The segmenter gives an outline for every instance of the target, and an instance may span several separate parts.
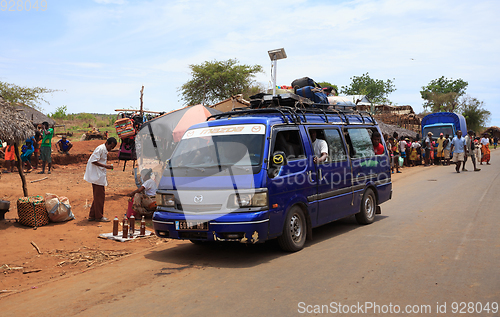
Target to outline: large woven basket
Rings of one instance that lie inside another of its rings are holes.
[[[41,196],[31,196],[29,197],[22,197],[17,200],[17,206],[19,221],[20,224],[31,227],[38,227],[46,225],[49,223],[49,218],[48,213],[45,206],[45,199]]]

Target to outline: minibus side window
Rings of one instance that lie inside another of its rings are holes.
[[[366,128],[355,128],[351,129],[347,129],[351,148],[350,155],[352,158],[356,158],[371,157],[375,155],[370,135]]]
[[[283,151],[289,161],[300,159],[305,157],[304,150],[298,130],[280,130],[276,135],[275,141],[274,148],[272,152],[273,153],[277,151]]]
[[[325,139],[326,140],[329,148],[329,159],[328,161],[332,162],[339,161],[343,161],[347,159],[344,144],[339,132],[337,129],[324,129]]]
[[[371,139],[373,138],[373,134],[377,132],[378,133],[380,134],[380,140],[381,140],[380,143],[384,146],[384,150],[386,148],[385,144],[387,140],[383,140],[383,138],[382,134],[379,133],[377,129],[375,128],[372,128],[368,129],[368,131]],[[385,151],[384,153],[378,155],[385,155]]]

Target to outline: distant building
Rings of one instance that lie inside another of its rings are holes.
[[[243,100],[242,94],[238,94],[216,104],[209,106],[208,107],[216,109],[223,112],[227,112],[231,111],[236,108],[241,108],[250,107],[250,102],[244,99]]]
[[[493,126],[488,128],[482,133],[488,133],[490,137],[495,137],[500,138],[500,128],[495,126]]]

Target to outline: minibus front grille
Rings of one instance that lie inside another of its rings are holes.
[[[206,211],[207,212],[212,211],[216,211],[221,210],[222,206],[222,204],[177,204],[177,209],[182,211],[195,212],[202,212]]]

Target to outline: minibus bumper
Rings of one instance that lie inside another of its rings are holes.
[[[253,244],[263,242],[268,239],[269,223],[269,215],[267,209],[266,211],[238,213],[217,216],[212,214],[208,217],[201,214],[187,216],[181,213],[174,213],[162,211],[155,212],[153,216],[153,225],[155,233],[158,237],[185,240],[214,241],[233,241]],[[208,228],[202,230],[194,229],[181,229],[180,222],[200,223],[204,222],[208,224]]]

